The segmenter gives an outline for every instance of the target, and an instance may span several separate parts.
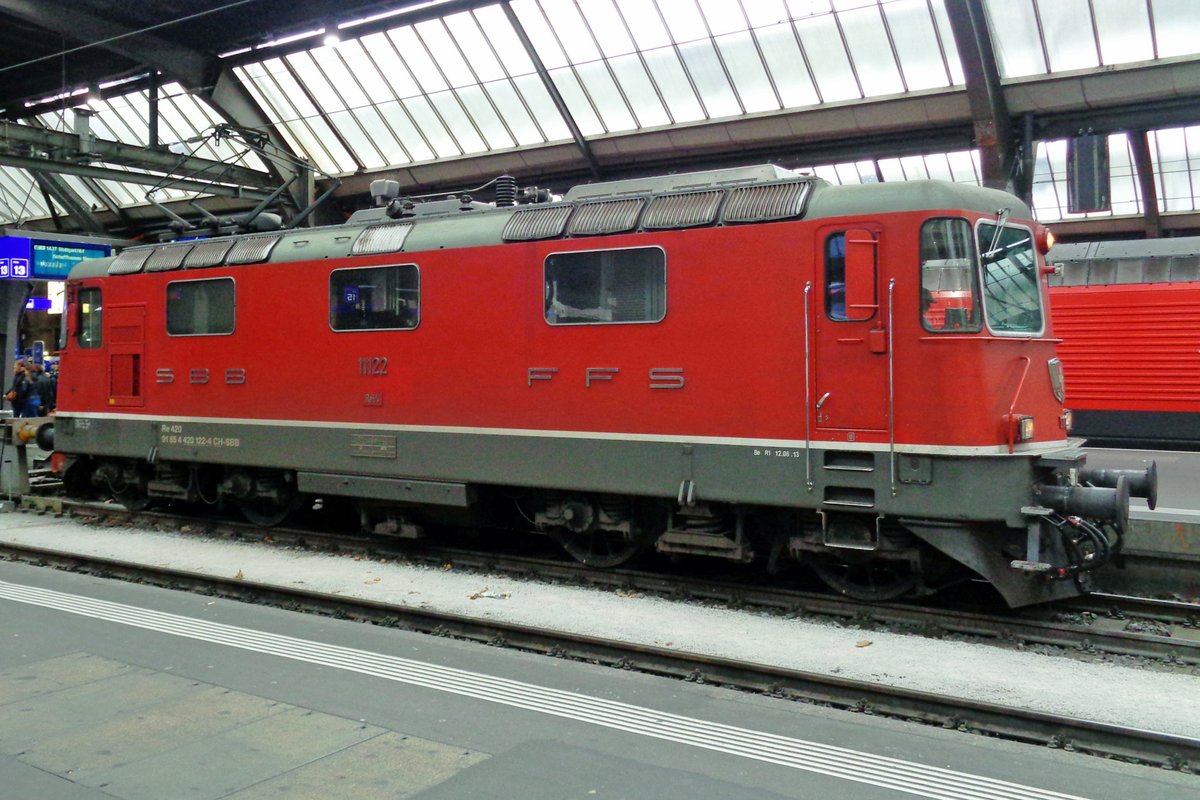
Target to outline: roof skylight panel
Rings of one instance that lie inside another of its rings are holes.
[[[630,29],[629,20],[625,18],[611,0],[592,0],[579,6],[585,21],[604,57],[611,59],[629,55],[636,52]],[[655,13],[646,7],[639,16],[634,18],[634,25],[647,13]]]
[[[896,0],[882,6],[885,23],[891,32],[891,41],[895,49],[904,81],[909,91],[948,87],[952,82],[947,60],[958,58],[953,40],[947,42],[940,39],[936,24],[926,0]]]
[[[349,107],[335,89],[324,71],[314,60],[311,52],[302,52],[286,56],[287,62],[295,72],[298,89],[317,106],[313,111],[326,114],[344,110]]]
[[[484,83],[505,78],[509,74],[499,60],[497,53],[487,36],[480,28],[475,16],[470,13],[459,13],[442,19],[457,50],[467,61],[472,74],[477,81]],[[506,18],[504,22],[507,27]]]
[[[389,31],[388,35],[406,66],[416,80],[422,92],[429,94],[446,90],[449,86],[443,73],[439,70],[436,62],[414,30],[407,26]]]
[[[547,140],[552,141],[570,139],[571,135],[565,121],[555,105],[539,76],[531,74],[514,76],[513,82],[524,102],[528,107],[534,123],[544,133]]]
[[[1151,131],[1149,138],[1152,162],[1154,166],[1160,202],[1160,209],[1165,212],[1186,211],[1195,210],[1195,203],[1192,164],[1187,137],[1183,127]]]
[[[716,43],[729,76],[746,113],[766,111],[778,111],[781,107],[781,101],[769,78],[753,34],[744,31],[716,37]]]
[[[851,56],[851,68],[857,75],[865,97],[902,93],[905,89],[890,39],[878,6],[840,13],[837,17]]]
[[[674,47],[669,46],[647,51],[643,54],[649,75],[657,86],[669,113],[674,122],[679,123],[696,121],[705,119],[704,109],[700,104],[693,85]]]
[[[423,92],[394,45],[394,41],[389,34],[374,34],[363,39],[364,50],[383,77],[384,86],[376,86],[384,91],[373,93],[373,98],[387,97],[389,93],[399,99],[420,96]]]
[[[1048,50],[1051,73],[1098,67],[1100,63],[1088,0],[1055,0],[1049,3],[1035,0],[1045,43],[1052,43]]]
[[[1154,56],[1154,45],[1146,0],[1092,0],[1097,39],[1099,44],[1102,63],[1107,65],[1152,60]]]
[[[650,78],[642,61],[637,55],[627,55],[610,59],[609,64],[622,92],[641,126],[645,127],[665,125],[672,121],[667,112],[661,96]]]
[[[1158,56],[1162,58],[1200,54],[1200,18],[1194,0],[1150,0],[1151,5]]]
[[[631,130],[639,127],[632,114],[624,96],[617,86],[603,60],[579,64],[575,68],[575,73],[601,119],[605,129],[609,132]]]
[[[587,136],[600,135],[607,132],[602,123],[588,96],[580,84],[573,70],[569,68],[550,70],[550,76],[582,135]]]
[[[376,110],[395,135],[395,143],[389,143],[385,153],[393,164],[401,164],[413,161],[426,161],[434,158],[434,151],[400,101],[389,101],[375,105]]]
[[[954,182],[975,185],[981,185],[981,168],[978,149],[949,152],[945,156],[946,162]]]
[[[404,108],[421,132],[424,139],[433,150],[435,158],[454,157],[464,153],[426,97],[410,97],[402,101]]]
[[[795,21],[795,28],[813,73],[819,95],[822,102],[831,102],[862,99],[862,94],[852,69],[849,57],[832,15],[824,15]]]
[[[710,32],[698,7],[693,0],[655,0],[660,9],[673,42],[680,44],[710,38]]]
[[[794,30],[789,22],[756,29],[757,40],[771,79],[778,91],[783,108],[794,108],[817,104],[819,100],[808,66],[801,51]]]
[[[475,85],[457,89],[458,97],[479,130],[489,149],[498,149],[514,147],[517,143],[505,122],[498,114],[489,97],[481,86]]]
[[[537,4],[545,18],[553,35],[569,62],[577,64],[594,61],[602,57],[594,36],[575,4],[550,1],[538,0]],[[539,55],[545,59],[540,42],[535,42],[538,46]],[[525,24],[525,17],[520,17],[521,21]],[[529,15],[535,17],[541,15]]]
[[[562,46],[555,30],[548,20],[543,6],[536,0],[513,0],[511,6],[542,64],[548,70],[553,70],[567,66],[571,61]],[[517,38],[517,47],[524,52],[524,47]],[[599,57],[594,52],[591,57]]]
[[[709,118],[715,118],[740,115],[745,112],[731,87],[727,76],[711,40],[706,39],[679,45],[679,52],[701,102]]]

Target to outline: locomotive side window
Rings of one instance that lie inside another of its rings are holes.
[[[235,315],[235,289],[233,278],[212,279],[170,282],[167,286],[166,315],[167,334],[175,336],[220,335],[230,334],[234,331]]]
[[[547,256],[544,267],[544,317],[550,325],[637,323],[655,323],[664,319],[666,308],[666,258],[663,250],[656,247],[613,250],[558,253]]]
[[[975,265],[975,254],[969,222],[960,218],[930,219],[922,225],[920,247],[921,275],[921,315],[923,327],[932,332],[974,332],[981,330],[982,318],[979,299],[978,277]]]
[[[1042,300],[1037,261],[1031,231],[1025,228],[1005,226],[1001,227],[989,222],[982,222],[978,227],[978,243],[981,255],[984,309],[989,327],[997,333],[1037,333],[1043,329]]]
[[[93,287],[80,289],[77,295],[76,307],[77,311],[75,336],[76,342],[81,348],[98,348],[102,346],[102,294],[100,288]]]
[[[334,331],[379,330],[403,330],[416,328],[420,320],[420,293],[419,270],[415,264],[333,270],[330,276],[329,292],[330,326]]]
[[[827,316],[833,321],[865,321],[874,316],[875,309],[873,305],[853,305],[848,310],[847,301],[846,249],[846,232],[839,232],[829,236],[826,241],[825,250],[825,308]],[[869,285],[861,288],[868,289],[871,296],[875,294],[875,287]]]

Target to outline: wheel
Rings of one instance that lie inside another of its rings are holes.
[[[851,554],[824,553],[813,557],[809,563],[818,576],[830,587],[841,594],[854,599],[872,602],[880,602],[897,599],[914,593],[920,582],[920,576],[910,561],[867,557],[856,558]]]
[[[273,527],[282,523],[299,505],[299,496],[295,494],[290,494],[284,498],[258,497],[236,501],[240,511],[247,520],[253,524],[263,527]]]
[[[559,529],[553,536],[573,558],[585,565],[600,568],[611,568],[627,562],[645,549],[647,541],[642,538],[629,539],[622,532],[598,529],[579,533]]]
[[[133,512],[141,511],[148,507],[150,503],[150,499],[146,492],[142,490],[139,486],[133,485],[114,493],[114,499],[128,511]]]

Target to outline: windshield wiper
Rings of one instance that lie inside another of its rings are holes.
[[[989,246],[988,250],[981,255],[985,258],[989,258],[998,252],[997,247],[1005,225],[1010,214],[1010,210],[1006,207],[998,210],[997,215],[996,228]]]

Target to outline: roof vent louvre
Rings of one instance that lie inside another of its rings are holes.
[[[597,235],[632,231],[637,225],[638,217],[645,203],[644,198],[626,198],[624,199],[584,203],[579,205],[569,221],[568,233],[572,235]]]
[[[561,236],[568,218],[573,210],[572,206],[564,204],[552,206],[543,206],[519,210],[511,216],[505,226],[502,237],[506,241],[528,241],[551,238]]]
[[[193,248],[193,244],[189,243],[185,245],[172,245],[156,248],[144,264],[145,271],[151,272],[175,270],[181,267],[187,253]]]
[[[221,264],[234,244],[234,240],[228,239],[212,240],[198,242],[185,257],[183,261],[184,268],[202,268],[215,266]]]
[[[404,224],[389,223],[367,227],[363,229],[353,243],[351,251],[352,255],[358,255],[397,252],[402,248],[407,237],[413,227],[412,223]]]
[[[269,256],[272,250],[282,237],[278,235],[272,236],[251,237],[236,242],[227,256],[226,263],[232,265],[258,263],[265,261]]]
[[[714,224],[723,194],[720,190],[668,194],[656,196],[651,201],[642,220],[642,227],[649,230],[691,227]]]
[[[806,201],[810,193],[811,185],[809,181],[788,181],[790,182],[767,185],[739,187],[732,191],[724,209],[723,219],[727,222],[759,222],[797,217],[803,214]]]
[[[108,275],[130,274],[140,272],[148,258],[154,252],[152,248],[146,248],[128,249],[119,254],[109,266]]]

